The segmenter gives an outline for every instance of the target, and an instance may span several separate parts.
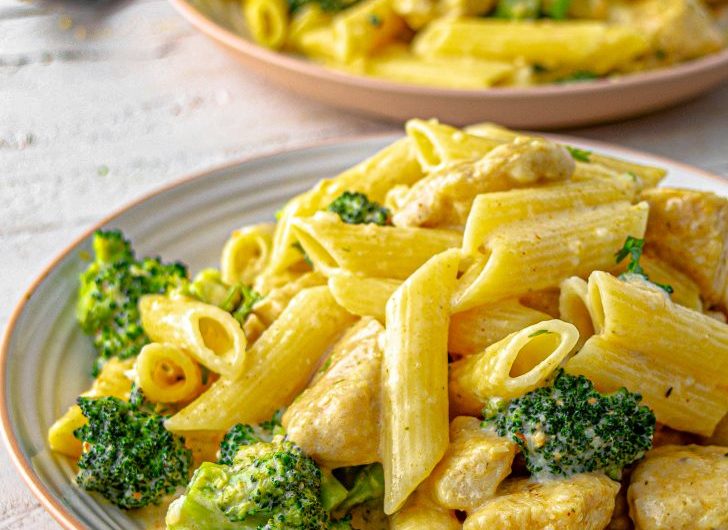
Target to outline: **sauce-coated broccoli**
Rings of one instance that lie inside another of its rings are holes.
[[[283,434],[283,429],[281,425],[281,420],[284,409],[280,409],[273,415],[271,419],[260,423],[259,425],[237,424],[230,428],[224,436],[220,444],[217,461],[219,464],[232,465],[234,457],[239,450],[244,446],[260,442],[270,442],[275,435]]]
[[[182,293],[196,298],[202,302],[217,306],[230,313],[242,325],[252,311],[255,304],[262,299],[261,295],[249,286],[244,284],[230,285],[223,282],[220,270],[209,268],[201,271],[197,274],[187,289],[181,291]]]
[[[322,501],[322,473],[316,463],[297,446],[282,436],[275,436],[271,442],[260,442],[243,446],[234,457],[231,465],[204,463],[195,473],[184,495],[173,502],[168,511],[166,521],[168,530],[189,530],[203,528],[214,528],[218,530],[245,530],[252,529],[275,530],[295,530],[344,529],[349,527],[345,521],[333,522]]]
[[[144,408],[140,392],[135,392],[129,403],[114,397],[93,398],[79,397],[77,402],[88,422],[73,433],[83,444],[84,450],[78,462],[79,471],[75,481],[84,489],[97,492],[116,505],[125,509],[139,508],[160,501],[162,497],[175,491],[178,486],[183,486],[188,480],[192,454],[184,445],[184,439],[167,431],[163,426],[164,417]]]
[[[349,224],[364,224],[371,223],[383,226],[391,223],[391,215],[389,210],[376,202],[369,200],[367,196],[361,193],[345,191],[328,206],[328,210],[339,215],[342,221]]]
[[[148,294],[162,294],[187,282],[187,271],[185,266],[179,263],[165,264],[158,258],[136,258],[131,245],[118,230],[96,232],[93,238],[94,260],[80,276],[80,285],[76,312],[77,318],[84,332],[92,336],[98,356],[95,372],[97,372],[106,360],[114,356],[124,359],[136,356],[148,340],[142,328],[137,303],[142,296]]]
[[[595,390],[592,383],[585,377],[569,375],[560,368],[550,385],[535,390],[513,400],[498,410],[484,409],[484,427],[493,425],[499,435],[508,437],[518,444],[525,458],[527,468],[535,476],[568,476],[578,473],[602,470],[613,478],[618,478],[623,468],[643,456],[652,445],[656,417],[648,407],[639,405],[642,397],[623,388],[612,394],[604,395]]]

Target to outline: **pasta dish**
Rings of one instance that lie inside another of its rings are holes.
[[[81,276],[75,316],[96,350],[93,385],[48,429],[49,447],[73,461],[78,488],[169,530],[297,530],[726,529],[728,519],[728,199],[708,192],[658,187],[666,171],[486,124],[459,129],[432,120],[409,120],[405,136],[359,164],[289,200],[271,222],[236,228],[222,248],[219,266],[189,275],[185,264],[137,255],[120,230],[97,230]]]
[[[224,18],[238,21],[240,8],[244,23],[232,24],[262,46],[302,55],[322,64],[352,73],[419,85],[464,89],[578,82],[667,67],[717,52],[725,46],[727,7],[723,1],[683,0],[243,0],[241,8],[236,3],[218,11],[231,11],[232,15]],[[200,0],[205,5],[217,5],[220,0]]]

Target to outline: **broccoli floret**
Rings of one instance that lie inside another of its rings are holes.
[[[201,528],[244,530],[252,529],[273,530],[312,530],[336,528],[324,506],[322,499],[322,473],[316,463],[297,446],[282,436],[277,436],[270,442],[260,442],[242,447],[235,456],[231,465],[204,463],[195,473],[183,496],[173,502],[168,511],[166,521],[168,530],[189,530]]]
[[[181,293],[194,297],[203,302],[217,306],[226,311],[231,313],[236,320],[242,325],[252,311],[254,305],[263,297],[248,285],[240,284],[231,286],[223,282],[220,271],[211,267],[201,271],[197,274],[187,289]]]
[[[339,215],[342,221],[349,224],[365,224],[370,223],[382,226],[391,224],[390,217],[390,211],[386,208],[375,202],[369,200],[367,196],[361,193],[347,191],[343,193],[328,206],[328,210]]]
[[[377,463],[355,468],[350,468],[353,472],[350,479],[351,484],[346,497],[341,503],[337,505],[337,510],[346,512],[355,506],[363,504],[376,499],[382,499],[384,495],[384,474],[381,464]]]
[[[184,445],[184,439],[171,433],[163,427],[164,416],[145,410],[141,403],[141,394],[137,391],[129,403],[114,397],[93,398],[79,397],[77,402],[88,422],[73,433],[83,444],[84,450],[78,462],[79,471],[76,478],[78,485],[87,490],[97,492],[122,509],[132,509],[158,503],[163,496],[174,492],[177,487],[185,484],[188,480],[192,454]]]
[[[148,294],[162,294],[187,282],[187,271],[185,266],[179,263],[165,264],[158,258],[137,259],[130,244],[118,230],[96,232],[93,238],[94,260],[80,276],[80,284],[76,314],[78,320],[84,332],[92,336],[99,357],[95,369],[96,374],[108,358],[115,356],[124,359],[136,356],[148,340],[142,328],[137,303],[142,296]]]
[[[550,385],[535,390],[515,399],[499,410],[484,409],[484,426],[493,425],[499,435],[512,439],[521,449],[530,472],[537,476],[569,476],[580,472],[603,471],[613,478],[619,478],[623,468],[643,456],[652,445],[656,417],[648,407],[639,405],[642,396],[622,388],[615,393],[604,395],[595,390],[592,383],[586,377],[569,375],[560,368]]]
[[[270,442],[275,435],[284,434],[281,421],[284,409],[280,409],[274,413],[271,419],[260,423],[259,425],[237,424],[230,428],[224,436],[218,451],[218,459],[218,464],[232,465],[235,454],[244,446],[260,442]]]

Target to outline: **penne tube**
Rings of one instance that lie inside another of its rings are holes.
[[[369,224],[354,225],[343,223],[336,215],[321,213],[312,217],[295,219],[293,223],[294,234],[313,263],[315,269],[327,276],[335,274],[342,270],[368,276],[404,279],[434,255],[451,248],[460,247],[462,235],[455,231],[392,227]]]
[[[700,289],[696,283],[688,276],[661,259],[655,256],[648,254],[643,254],[640,261],[641,265],[651,281],[664,285],[672,286],[673,292],[670,297],[674,302],[691,309],[701,312],[704,310],[703,306]],[[626,264],[622,263],[617,270],[619,272],[626,272]]]
[[[560,319],[574,325],[579,332],[579,339],[577,343],[577,349],[581,348],[588,338],[594,335],[596,330],[589,306],[588,287],[586,281],[578,277],[572,277],[563,281],[560,286],[559,309]]]
[[[143,329],[152,341],[174,345],[186,351],[201,364],[213,372],[229,377],[236,377],[243,370],[246,354],[246,338],[240,325],[231,314],[215,306],[182,297],[171,298],[161,295],[147,295],[140,300],[139,305]]]
[[[145,397],[156,403],[175,403],[190,400],[198,395],[202,389],[202,381],[200,367],[189,355],[179,348],[171,344],[150,343],[143,347],[134,365],[136,381],[143,392]]]
[[[359,316],[372,316],[381,322],[385,322],[385,308],[388,300],[402,282],[398,280],[358,276],[347,273],[338,273],[331,276],[328,281],[329,288],[336,302],[352,314]]]
[[[302,42],[311,32],[323,27],[327,27],[331,21],[331,16],[322,10],[319,4],[313,3],[307,3],[293,14],[290,23],[287,34],[286,43],[286,47],[291,49],[306,52]]]
[[[221,274],[223,282],[229,285],[235,285],[239,284],[252,285],[255,279],[264,269],[269,259],[272,245],[272,237],[276,226],[272,223],[262,223],[235,230],[224,245],[221,258]]]
[[[243,12],[247,26],[253,39],[259,44],[268,48],[275,49],[279,49],[283,46],[285,42],[288,23],[288,6],[284,0],[246,0],[243,4]]]
[[[707,385],[705,375],[697,375],[695,370],[685,371],[678,369],[672,363],[641,352],[638,343],[629,348],[617,343],[611,336],[596,335],[587,340],[581,350],[565,366],[567,372],[587,376],[600,392],[612,392],[624,387],[633,392],[639,392],[642,396],[644,403],[654,411],[657,421],[677,430],[695,433],[707,437],[712,435],[718,423],[728,410],[728,393],[725,386],[718,388],[712,378]],[[643,336],[639,343],[643,344],[651,339]],[[660,332],[655,330],[650,337]],[[669,357],[668,351],[664,357]]]
[[[431,488],[427,482],[411,494],[402,508],[389,518],[389,530],[420,530],[424,529],[431,530],[462,530],[462,526],[454,511],[441,507],[432,497]]]
[[[429,173],[440,170],[452,163],[480,158],[502,143],[468,134],[459,129],[440,123],[436,120],[410,119],[405,126],[406,132],[414,147],[417,159],[423,171]]]
[[[446,18],[433,22],[417,35],[413,44],[414,52],[421,56],[441,55],[472,56],[495,60],[512,61],[519,59],[551,69],[587,69],[598,74],[603,74],[626,64],[649,49],[649,41],[637,30],[624,26],[615,26],[593,21],[505,21],[494,19],[465,17],[457,19]]]
[[[561,182],[536,188],[517,189],[508,191],[478,195],[473,202],[463,236],[463,251],[469,255],[476,254],[490,235],[500,227],[507,224],[531,218],[536,215],[621,201],[634,202],[638,190],[633,180],[628,178],[610,180],[603,179],[583,182]]]
[[[397,35],[405,29],[405,23],[394,10],[392,0],[364,0],[358,4],[343,11],[336,15],[332,23],[334,34],[335,55],[337,60],[342,63],[347,63],[356,58],[368,56],[376,50],[393,41]]]
[[[433,257],[402,284],[387,302],[386,315],[385,348],[383,358],[382,394],[383,408],[382,461],[385,479],[384,512],[390,515],[400,509],[417,486],[428,476],[447,449],[449,427],[447,385],[448,370],[447,341],[449,318],[449,303],[458,268],[459,250],[450,250]]]
[[[493,233],[486,244],[485,253],[475,257],[459,281],[454,296],[453,311],[458,312],[480,305],[538,290],[556,287],[566,278],[573,276],[587,276],[591,271],[602,269],[611,270],[614,266],[614,255],[628,236],[643,237],[647,220],[648,208],[645,202],[633,206],[626,201],[596,207],[545,215],[526,221],[510,224]]]
[[[516,299],[509,299],[491,304],[480,306],[458,313],[451,315],[448,346],[449,353],[459,356],[467,356],[479,353],[489,346],[517,331],[542,321],[551,320],[551,316],[543,312],[527,307]]]
[[[292,265],[302,260],[302,255],[292,245],[297,241],[292,232],[292,222],[295,218],[312,216],[316,212],[325,208],[345,191],[356,191],[366,194],[370,200],[383,203],[389,190],[396,185],[411,185],[422,177],[422,172],[416,158],[411,140],[403,138],[386,147],[367,159],[341,173],[337,177],[320,181],[313,189],[294,198],[286,204],[281,212],[274,236],[270,262],[263,276],[273,276],[280,274]]]
[[[429,86],[437,86],[449,88],[474,89],[490,87],[508,80],[516,73],[516,66],[506,62],[485,60],[469,57],[453,57],[443,58],[439,57],[423,58],[415,56],[405,47],[391,45],[381,52],[366,59],[363,66],[365,75],[401,82]],[[448,73],[447,77],[442,74],[446,69]]]
[[[226,430],[236,423],[258,423],[268,419],[279,409],[288,405],[306,386],[318,367],[322,356],[344,330],[353,323],[353,317],[335,302],[327,287],[314,287],[303,291],[296,295],[283,312],[252,346],[249,352],[245,370],[236,378],[222,377],[194,401],[166,421],[165,427],[173,432],[211,430]]]
[[[513,334],[487,348],[482,353],[466,357],[451,364],[449,379],[451,410],[458,414],[479,416],[485,404],[492,398],[512,399],[531,391],[543,384],[573,349],[577,342],[579,334],[574,325],[558,320],[550,320],[535,324]]]

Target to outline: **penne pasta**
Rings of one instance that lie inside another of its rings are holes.
[[[486,246],[486,253],[476,257],[460,279],[454,295],[453,310],[459,312],[478,305],[524,294],[529,291],[557,287],[563,279],[572,276],[586,276],[595,269],[610,269],[614,267],[614,253],[621,247],[627,236],[642,237],[645,231],[648,209],[644,202],[633,206],[624,201],[587,209],[563,212],[509,225],[492,234]]]
[[[577,350],[581,348],[588,338],[595,334],[595,327],[594,320],[590,311],[587,282],[581,278],[577,277],[572,277],[563,281],[560,286],[559,309],[560,319],[574,325],[577,329],[579,333],[579,338],[577,344]]]
[[[331,276],[341,270],[368,276],[405,279],[432,256],[450,248],[460,247],[462,234],[452,231],[380,226],[371,224],[354,225],[341,222],[334,214],[322,214],[307,218],[296,219],[293,223],[294,234],[313,263],[315,269],[327,276]]]
[[[171,431],[227,430],[236,423],[256,423],[270,418],[276,410],[288,405],[305,387],[317,368],[322,356],[340,333],[353,322],[352,316],[336,304],[327,287],[316,287],[304,290],[294,297],[280,316],[261,336],[250,349],[245,370],[236,378],[221,378],[199,397],[168,420],[164,426]]]
[[[194,360],[180,348],[170,344],[151,343],[144,347],[137,358],[134,367],[136,381],[147,399],[157,403],[175,403],[190,400],[198,395],[202,389],[202,381],[200,368]]]
[[[451,410],[458,414],[478,416],[490,398],[511,399],[529,392],[542,384],[573,350],[578,340],[578,331],[574,325],[558,320],[548,320],[533,325],[512,334],[487,348],[481,353],[469,356],[451,364],[449,379],[450,399]]]
[[[381,322],[385,322],[385,309],[387,301],[400,285],[401,281],[391,279],[364,277],[346,273],[339,273],[331,276],[328,281],[328,286],[337,303],[354,315],[363,316],[372,316]]]
[[[139,307],[144,331],[152,341],[170,344],[186,351],[201,364],[213,372],[229,377],[235,377],[241,373],[244,367],[246,355],[246,338],[240,325],[231,314],[215,306],[182,297],[171,298],[161,295],[147,295],[140,300]]]
[[[336,59],[342,63],[347,63],[358,57],[366,56],[390,42],[406,28],[404,22],[395,12],[392,0],[364,0],[355,6],[335,16],[333,22],[335,53]]]
[[[275,49],[281,48],[285,42],[288,23],[288,10],[287,5],[284,0],[246,0],[243,4],[243,13],[252,38],[259,44],[268,48]]]
[[[221,259],[221,274],[223,282],[229,285],[235,285],[240,284],[251,285],[255,279],[264,269],[269,259],[272,245],[272,238],[275,227],[272,223],[263,223],[242,228],[233,232],[223,248]]]
[[[456,277],[460,251],[451,250],[434,256],[401,285],[387,303],[386,314],[385,348],[383,358],[383,416],[382,453],[385,482],[384,512],[390,515],[400,509],[410,495],[429,474],[444,454],[448,444],[447,339],[449,316],[449,302]]]

